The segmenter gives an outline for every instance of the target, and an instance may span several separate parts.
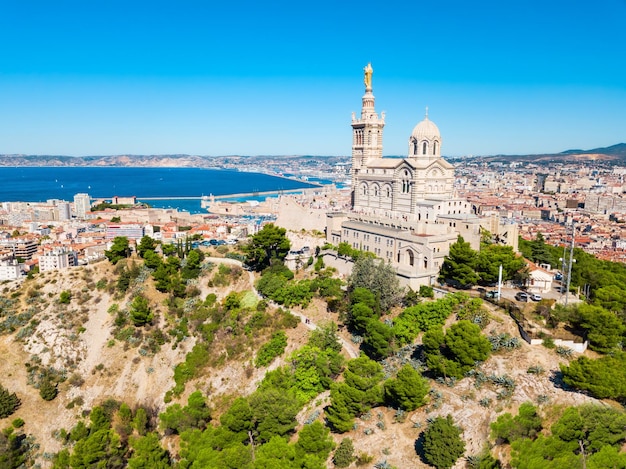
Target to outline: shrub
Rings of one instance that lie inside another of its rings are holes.
[[[256,368],[269,365],[275,358],[283,353],[287,344],[287,339],[286,334],[282,331],[278,331],[272,335],[271,340],[262,346],[257,355],[255,362]]]
[[[9,391],[0,385],[0,419],[5,418],[14,413],[20,405],[20,401],[15,393],[9,393]]]
[[[58,390],[57,385],[48,379],[44,379],[40,385],[39,391],[40,395],[44,400],[49,401],[55,399],[58,394]]]
[[[62,291],[59,297],[59,303],[64,304],[69,304],[71,300],[71,292],[66,290],[64,291]]]
[[[22,428],[20,427],[24,426],[25,422],[24,420],[20,418],[17,418],[12,421],[12,426],[17,429],[18,428]]]
[[[356,459],[354,455],[354,448],[351,438],[344,438],[339,445],[333,457],[333,462],[336,467],[342,468],[347,467]]]

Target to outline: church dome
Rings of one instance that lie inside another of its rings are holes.
[[[417,140],[429,140],[440,139],[440,133],[438,128],[433,122],[428,119],[428,115],[421,122],[416,125],[412,132],[411,136]]]

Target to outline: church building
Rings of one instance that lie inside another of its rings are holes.
[[[364,69],[365,93],[362,98],[361,117],[352,116],[351,212],[346,213],[332,212],[327,215],[326,241],[335,245],[347,241],[353,248],[371,252],[390,263],[395,269],[402,283],[416,290],[421,285],[434,285],[445,257],[449,251],[449,246],[456,241],[459,233],[477,250],[480,244],[481,219],[472,213],[470,202],[455,196],[454,183],[454,167],[441,157],[442,139],[438,128],[427,116],[415,126],[408,139],[408,149],[406,158],[383,157],[383,133],[386,115],[376,113],[372,84],[373,67],[369,64]]]

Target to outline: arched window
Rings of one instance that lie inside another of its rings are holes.
[[[388,185],[386,188],[386,197],[389,198],[391,197],[391,189]]]
[[[424,259],[424,269],[427,269],[428,267],[428,261],[425,257]]]
[[[410,191],[410,182],[409,177],[410,179],[410,173],[406,170],[404,170],[402,184],[402,193],[409,193]]]
[[[364,183],[364,185],[362,185],[362,195],[366,196],[367,194],[367,187]]]
[[[427,154],[427,142],[423,142],[423,149],[422,154],[425,155]]]
[[[414,140],[413,143],[413,155],[417,155],[418,153],[418,144],[417,140]]]
[[[435,141],[433,145],[433,155],[436,155],[437,153],[437,142]]]
[[[374,194],[377,198],[379,195],[379,188],[376,184],[376,186],[374,186]]]
[[[413,252],[409,250],[408,253],[408,258],[409,264],[410,266],[414,266],[414,256]]]

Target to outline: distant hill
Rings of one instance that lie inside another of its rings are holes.
[[[332,164],[345,160],[347,157],[327,156],[295,155],[263,155],[247,156],[235,155],[213,156],[204,156],[180,154],[166,155],[120,155],[98,156],[83,156],[75,157],[59,155],[46,155],[0,154],[0,166],[62,166],[69,167],[92,166],[141,167],[191,167],[212,168],[248,165],[252,165],[269,161],[283,161],[298,160],[303,165],[311,164],[315,161],[323,161],[328,164]]]
[[[626,164],[626,143],[621,143],[607,147],[598,148],[587,150],[573,149],[554,154],[507,155],[482,156],[477,158],[487,162],[509,162],[514,161],[537,162],[560,162],[601,161]]]
[[[5,154],[0,156],[0,166],[98,166],[145,167],[200,167],[211,168],[245,164],[253,164],[271,161],[281,161],[298,160],[303,164],[312,161],[323,160],[328,164],[344,161],[349,161],[349,157],[341,156],[281,155],[267,155],[245,156],[238,155],[218,156],[204,156],[180,154],[166,155],[129,155],[83,156],[75,157],[59,155],[41,155]],[[607,147],[588,150],[572,149],[554,154],[506,155],[502,154],[473,157],[485,162],[509,162],[514,161],[537,162],[556,162],[601,161],[626,164],[626,142]],[[458,158],[448,158],[453,161]]]

